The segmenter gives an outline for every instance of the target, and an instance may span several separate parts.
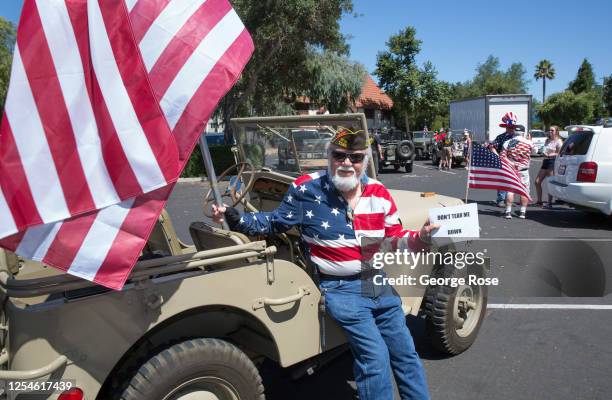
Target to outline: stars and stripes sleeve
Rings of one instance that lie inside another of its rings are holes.
[[[302,223],[302,204],[299,191],[291,184],[283,200],[277,209],[271,212],[260,212],[246,213],[242,215],[239,223],[236,228],[241,232],[251,236],[260,235],[266,235],[285,232],[294,226]]]
[[[407,244],[410,249],[414,251],[419,251],[429,246],[426,243],[420,240],[420,232],[415,230],[405,229],[401,224],[397,207],[389,192],[385,188],[383,194],[389,203],[389,207],[386,211],[385,220],[385,237],[390,237],[403,238],[407,239]]]

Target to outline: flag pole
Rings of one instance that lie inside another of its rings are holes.
[[[469,146],[468,151],[468,152],[470,156],[468,160],[468,165],[467,163],[468,170],[466,182],[465,198],[465,202],[463,203],[467,204],[468,200],[469,186],[469,177],[471,169],[471,165],[473,156],[473,142],[474,141],[470,140]],[[469,137],[471,138],[471,134]]]
[[[207,141],[204,133],[200,135],[199,142],[209,184],[212,190],[213,195],[215,202],[218,207],[223,207],[223,202],[219,190],[217,183],[217,179]],[[224,218],[222,225],[224,230],[230,230],[228,225]]]

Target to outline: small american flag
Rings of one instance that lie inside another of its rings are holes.
[[[517,170],[506,157],[501,157],[489,150],[479,145],[474,145],[472,151],[472,157],[468,177],[469,188],[502,190],[512,192],[529,198],[528,190],[521,180]]]

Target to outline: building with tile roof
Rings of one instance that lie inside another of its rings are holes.
[[[361,93],[359,97],[347,112],[360,112],[365,114],[367,120],[368,128],[379,130],[392,127],[394,123],[391,111],[393,107],[393,100],[381,89],[380,89],[371,76],[368,73],[365,78]],[[319,113],[327,113],[324,109],[317,104],[313,103],[309,98],[302,96],[296,100],[296,108],[299,114],[306,115],[313,115]]]

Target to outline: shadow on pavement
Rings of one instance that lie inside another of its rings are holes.
[[[295,380],[291,378],[291,369],[284,369],[273,362],[266,360],[260,370],[266,390],[266,399],[271,400],[305,400],[316,399],[325,400],[329,399],[340,400],[351,400],[358,399],[354,384],[353,369],[353,357],[348,349],[323,367],[319,369],[311,376],[306,376]],[[407,323],[413,337],[418,354],[424,360],[436,360],[448,358],[435,350],[430,344],[426,336],[424,316],[419,315],[418,317],[408,316]]]
[[[602,214],[594,212],[578,210],[562,206],[556,205],[551,209],[544,209],[533,206],[528,206],[527,211],[527,219],[549,227],[558,228],[601,230],[607,231],[612,230],[612,219]],[[469,199],[468,203],[477,203],[479,206],[479,215],[485,215],[502,217],[504,209],[496,206],[495,202],[489,201],[477,201]],[[517,203],[513,208],[513,213],[517,214],[519,205]]]

